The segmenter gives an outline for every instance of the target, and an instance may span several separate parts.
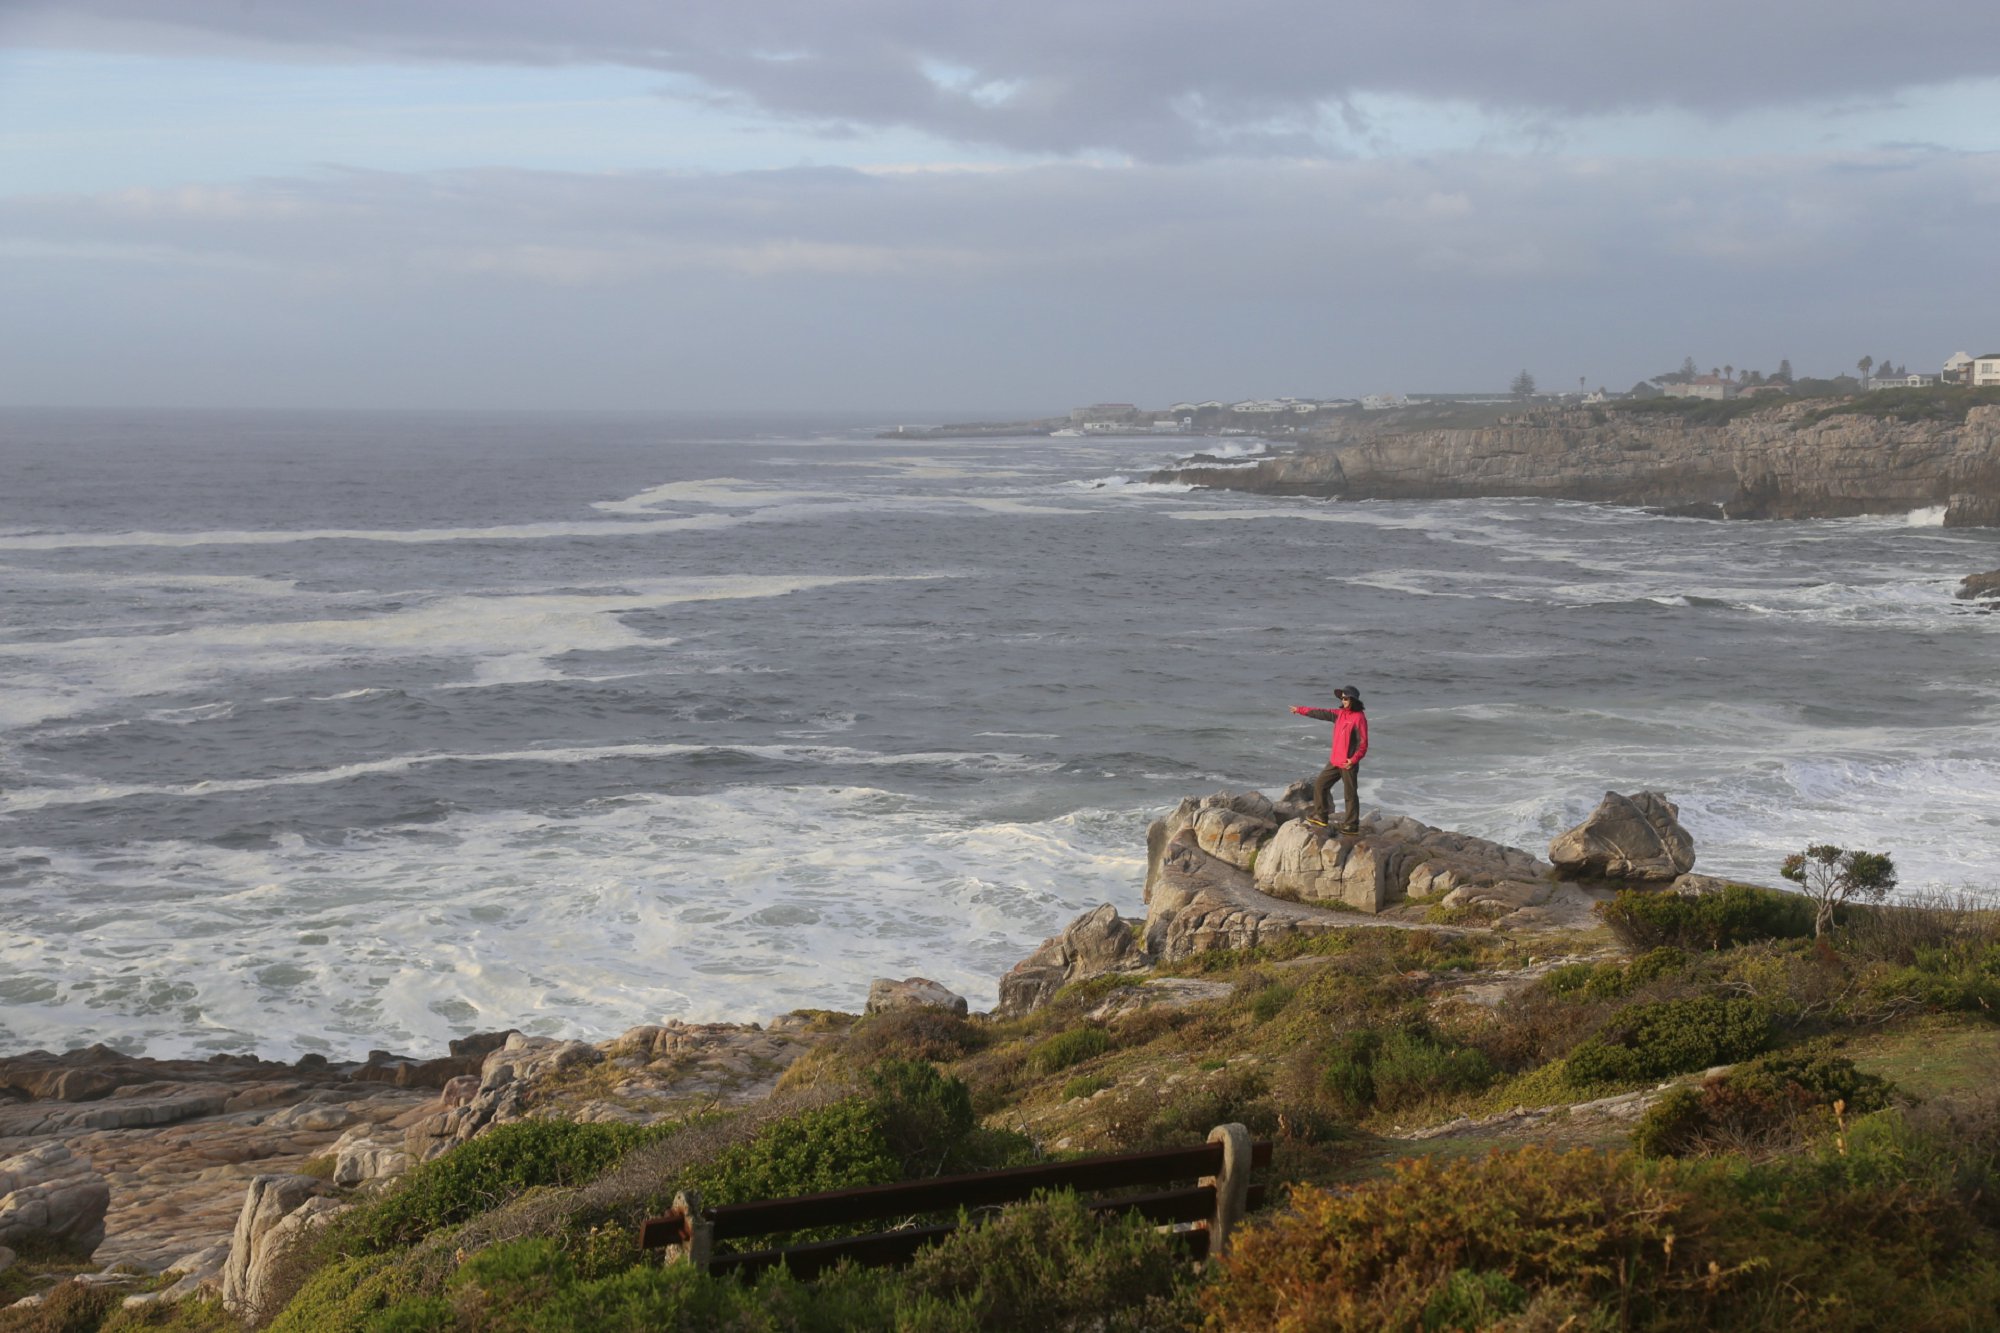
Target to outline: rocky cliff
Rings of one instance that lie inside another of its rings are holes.
[[[1350,499],[1426,499],[1518,496],[1556,498],[1651,507],[1689,516],[1744,518],[1843,517],[1945,506],[1947,526],[2000,526],[2000,406],[1973,406],[1964,423],[1906,422],[1859,415],[1820,416],[1803,403],[1714,425],[1695,425],[1675,416],[1583,409],[1530,412],[1500,425],[1474,429],[1442,429],[1334,440],[1246,468],[1185,468],[1156,474],[1155,479],[1264,494]]]

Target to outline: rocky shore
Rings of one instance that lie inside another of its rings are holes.
[[[291,1064],[230,1055],[195,1062],[128,1056],[104,1047],[0,1057],[0,1272],[21,1248],[86,1255],[103,1270],[89,1281],[137,1283],[163,1273],[174,1280],[127,1299],[141,1305],[208,1291],[236,1311],[256,1312],[270,1259],[294,1236],[344,1207],[344,1195],[397,1176],[494,1126],[529,1117],[646,1124],[767,1098],[788,1068],[852,1018],[801,1011],[760,1024],[655,1024],[595,1044],[492,1032],[455,1041],[446,1055],[420,1060],[378,1051],[352,1064],[311,1056]],[[1587,822],[1552,843],[1549,858],[1397,816],[1371,814],[1358,837],[1338,837],[1304,822],[1308,786],[1296,782],[1276,800],[1254,791],[1186,799],[1150,828],[1143,919],[1124,919],[1110,903],[1083,914],[1004,976],[995,1020],[1035,1012],[1070,984],[1111,973],[1139,974],[1205,952],[1243,949],[1359,925],[1458,936],[1472,931],[1565,932],[1593,926],[1592,906],[1619,885],[1650,884],[1698,893],[1692,843],[1665,796],[1609,794]],[[964,1014],[966,1001],[931,981],[876,981],[866,1010],[932,1006]],[[1161,1000],[1176,987],[1201,989],[1200,981],[1160,980]]]
[[[1247,467],[1181,467],[1154,474],[1153,480],[1262,494],[1355,500],[1540,497],[1647,507],[1689,517],[1804,519],[1943,508],[1946,526],[2000,526],[2000,405],[1973,406],[1963,423],[1913,422],[1850,414],[1823,415],[1802,402],[1713,425],[1693,424],[1675,415],[1580,409],[1533,411],[1499,425],[1472,429],[1429,429],[1332,439]]]

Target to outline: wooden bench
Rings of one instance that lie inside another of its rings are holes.
[[[712,1272],[751,1276],[781,1263],[803,1280],[846,1260],[869,1267],[908,1263],[918,1251],[958,1230],[958,1223],[908,1227],[779,1248],[716,1254],[716,1243],[768,1234],[990,1207],[1025,1200],[1038,1191],[1069,1190],[1084,1194],[1195,1180],[1193,1185],[1090,1200],[1086,1206],[1099,1213],[1136,1213],[1157,1224],[1195,1223],[1172,1234],[1195,1261],[1222,1254],[1234,1225],[1264,1202],[1265,1187],[1250,1185],[1250,1169],[1269,1165],[1272,1144],[1253,1140],[1243,1125],[1218,1126],[1199,1147],[1099,1156],[1056,1163],[828,1192],[815,1195],[703,1207],[697,1191],[681,1192],[668,1212],[642,1223],[640,1247],[668,1250],[667,1262],[690,1261]]]

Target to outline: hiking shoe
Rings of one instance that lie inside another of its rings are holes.
[[[1346,836],[1358,836],[1361,832],[1361,828],[1359,824],[1349,824],[1338,827],[1335,831],[1340,834]]]
[[[1328,827],[1327,821],[1322,818],[1311,816],[1307,816],[1304,821],[1309,827],[1324,828]]]

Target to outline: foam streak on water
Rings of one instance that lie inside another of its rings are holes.
[[[592,1037],[661,1017],[759,1019],[800,1004],[856,1008],[871,976],[929,975],[988,1005],[1003,970],[1077,913],[1106,900],[1137,914],[1146,823],[1175,798],[1225,785],[1277,787],[1318,767],[1326,737],[1287,711],[1351,682],[1369,697],[1375,740],[1363,800],[1534,848],[1614,789],[1662,788],[1680,803],[1706,870],[1768,880],[1785,852],[1825,839],[1891,852],[1910,888],[2000,887],[2000,621],[1949,596],[1962,574],[2000,566],[2000,534],[1941,528],[1927,514],[1821,523],[1716,524],[1539,500],[1344,504],[1199,492],[1139,480],[1201,442],[1128,439],[925,441],[924,452],[833,423],[677,423],[673,419],[9,414],[0,426],[0,541],[0,1051],[99,1040],[152,1053],[438,1050],[449,1036],[505,1025]],[[1230,439],[1210,455],[1250,459],[1264,443]]]

